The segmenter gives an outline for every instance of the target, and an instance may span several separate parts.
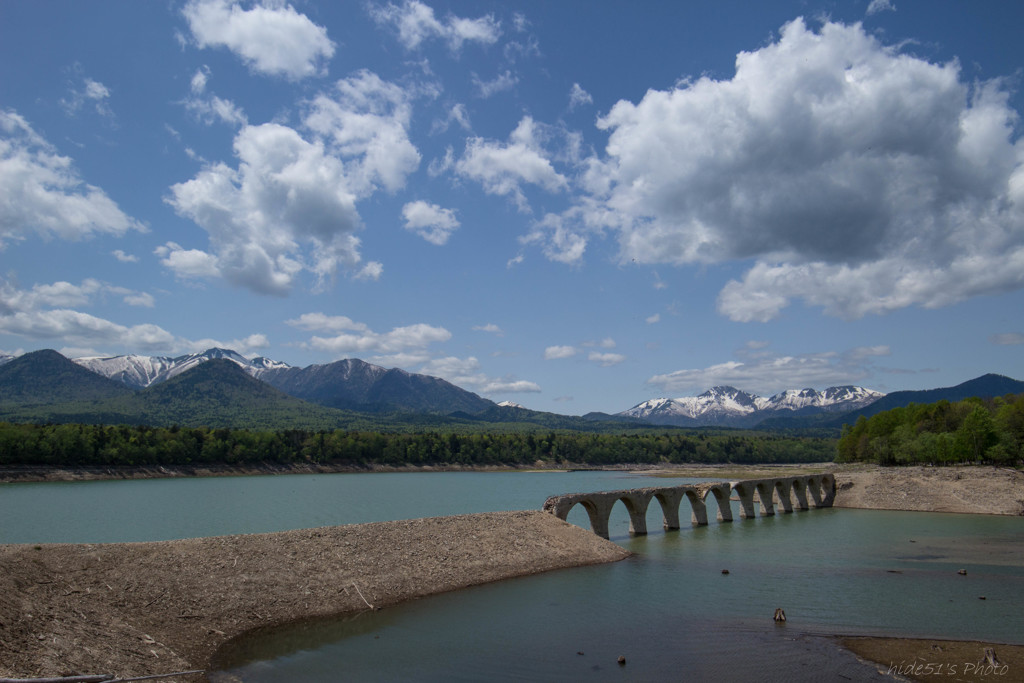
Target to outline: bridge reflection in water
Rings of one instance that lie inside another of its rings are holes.
[[[820,474],[686,485],[667,487],[653,487],[590,493],[575,493],[549,497],[542,508],[565,521],[575,505],[581,505],[586,510],[594,533],[605,538],[609,538],[609,518],[615,503],[622,501],[629,515],[631,536],[647,534],[646,514],[652,499],[660,503],[664,517],[664,530],[680,529],[679,512],[683,498],[689,502],[692,512],[692,524],[697,525],[708,525],[708,500],[713,498],[717,507],[717,518],[721,523],[734,521],[730,501],[734,493],[739,500],[741,518],[752,518],[756,516],[755,504],[759,503],[761,516],[774,516],[777,503],[783,513],[832,506],[836,491],[834,474]]]

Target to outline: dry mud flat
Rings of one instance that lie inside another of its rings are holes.
[[[0,677],[46,677],[111,673],[123,678],[206,668],[215,650],[228,640],[249,630],[301,619],[328,616],[391,605],[410,599],[493,581],[558,569],[619,560],[630,555],[623,548],[540,510],[479,514],[257,534],[147,543],[0,545]],[[199,680],[196,675],[163,680]]]
[[[984,467],[902,467],[845,466],[834,468],[837,484],[836,507],[915,511],[1009,515],[1024,515],[1024,473],[1008,468]]]

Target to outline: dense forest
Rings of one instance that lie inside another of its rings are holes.
[[[68,424],[24,424],[0,423],[0,466],[74,467],[248,465],[262,463],[283,464],[309,462],[359,466],[382,465],[525,465],[584,465],[686,463],[786,463],[830,461],[834,454],[835,440],[727,430],[628,434],[603,434],[562,431],[518,433],[467,433],[443,432],[395,433],[344,430],[328,431],[283,430],[264,431],[185,427],[159,427]]]
[[[928,404],[912,404],[879,413],[868,418],[860,417],[853,426],[844,426],[837,448],[836,462],[869,462],[883,465],[930,464],[934,465],[972,463],[1010,465],[1020,462],[1024,456],[1024,393],[989,399],[971,398],[956,402],[944,401]]]

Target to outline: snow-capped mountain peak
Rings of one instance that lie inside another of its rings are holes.
[[[249,364],[253,367],[263,370],[287,368],[292,366],[284,362],[273,360],[262,356],[254,358],[249,361]]]
[[[143,388],[149,386],[155,382],[173,366],[175,358],[152,356],[131,355],[108,357],[84,357],[72,359],[75,363],[96,373],[121,382],[135,388]]]
[[[229,360],[239,365],[250,374],[257,377],[263,372],[268,370],[291,367],[285,363],[261,357],[251,360],[232,350],[220,348],[211,348],[199,353],[188,354],[176,357],[144,356],[134,354],[114,357],[86,357],[72,359],[78,364],[101,375],[120,381],[135,388],[144,388],[176,376],[205,361],[217,358]]]
[[[659,424],[670,424],[684,426],[711,425],[752,426],[763,419],[781,414],[852,410],[866,405],[882,397],[882,393],[854,386],[831,387],[821,392],[811,388],[785,390],[767,399],[729,386],[716,386],[697,396],[653,399],[641,403],[618,414],[642,419]]]

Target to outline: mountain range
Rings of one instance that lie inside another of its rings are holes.
[[[354,358],[300,368],[267,358],[249,359],[229,349],[213,348],[200,353],[171,357],[133,355],[68,359],[51,349],[17,356],[0,356],[0,419],[155,424],[245,425],[370,428],[383,423],[375,415],[399,416],[402,423],[527,423],[553,429],[604,429],[652,426],[788,429],[815,428],[834,429],[868,415],[902,405],[1024,392],[1024,382],[992,373],[950,388],[883,393],[855,386],[789,390],[765,398],[728,386],[715,387],[698,396],[650,399],[617,414],[593,413],[578,418],[529,410],[511,402],[497,404],[436,377],[380,367]]]
[[[855,386],[831,387],[820,392],[813,389],[787,390],[766,398],[728,386],[717,386],[697,396],[650,399],[617,414],[621,416],[636,418],[656,424],[690,427],[708,425],[750,428],[771,417],[820,414],[825,413],[844,413],[865,407],[884,397],[883,393]]]
[[[328,407],[374,413],[398,410],[404,411],[446,414],[458,411],[474,413],[494,407],[494,403],[437,377],[411,373],[398,369],[388,369],[356,359],[345,359],[331,363],[300,368],[262,357],[248,359],[232,350],[212,348],[203,352],[175,357],[155,357],[132,355],[109,357],[86,357],[73,359],[75,363],[105,377],[116,380],[136,389],[144,389],[172,379],[211,359],[222,359],[235,364],[255,379],[265,382],[288,395]]]
[[[620,421],[558,415],[495,403],[435,377],[380,367],[354,359],[298,369],[266,359],[249,360],[231,350],[211,349],[203,353],[171,358],[128,356],[71,360],[52,350],[35,351],[16,357],[0,356],[0,421],[46,423],[116,424],[160,426],[196,426],[280,430],[320,430],[405,431],[444,428],[471,431],[509,431],[532,429],[622,432]]]

